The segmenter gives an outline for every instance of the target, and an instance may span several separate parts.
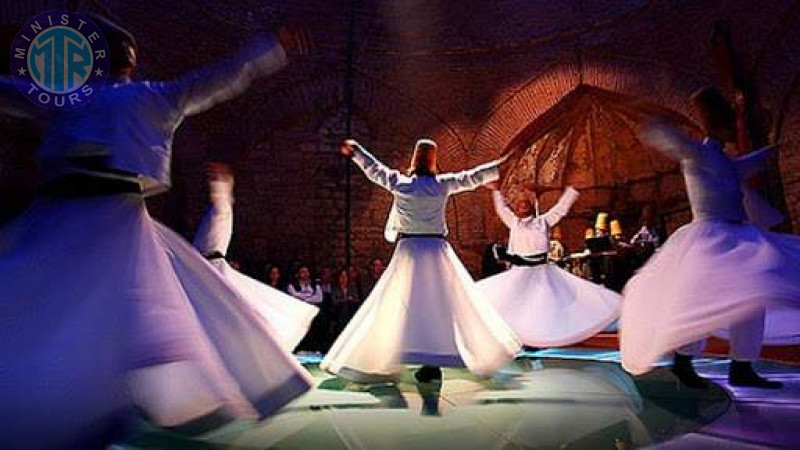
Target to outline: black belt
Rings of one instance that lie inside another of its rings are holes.
[[[101,177],[83,174],[70,174],[61,176],[45,184],[39,188],[39,194],[42,195],[56,197],[79,197],[98,196],[129,193],[142,194],[142,189],[139,183],[134,181]]]
[[[530,267],[542,265],[549,263],[549,257],[547,253],[542,253],[536,255],[528,256],[524,256],[512,254],[507,255],[507,261],[516,266],[525,266]]]
[[[398,239],[417,238],[432,238],[445,239],[445,236],[443,234],[431,233],[398,233]]]
[[[218,251],[213,251],[213,252],[206,254],[203,255],[205,259],[210,260],[208,261],[219,259],[225,259],[225,255]]]

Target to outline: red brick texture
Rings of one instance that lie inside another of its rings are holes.
[[[639,206],[657,197],[666,226],[672,230],[688,219],[681,179],[669,164],[642,152],[628,130],[636,121],[600,114],[589,120],[553,113],[580,84],[675,113],[682,120],[695,121],[686,98],[692,91],[717,79],[708,56],[711,24],[721,20],[731,29],[734,47],[758,82],[762,105],[773,117],[772,137],[785,142],[774,177],[780,178],[794,232],[800,232],[800,19],[797,1],[721,2],[609,2],[508,0],[499,2],[434,0],[401,2],[362,1],[356,16],[353,135],[391,166],[406,167],[414,140],[425,135],[439,141],[442,167],[449,170],[460,170],[534,143],[523,139],[534,123],[549,113],[571,122],[575,158],[559,166],[553,186],[574,183],[585,192],[572,216],[565,221],[566,240],[574,248],[580,244],[580,231],[596,211],[609,209],[623,217],[624,228],[633,231]],[[176,136],[172,192],[149,200],[153,215],[190,237],[206,205],[201,163],[209,159],[225,159],[237,164],[236,225],[231,254],[254,269],[268,262],[340,265],[344,254],[344,161],[337,155],[336,144],[344,135],[343,87],[348,1],[244,2],[233,4],[211,0],[158,3],[121,0],[108,3],[110,10],[136,33],[144,50],[142,75],[157,78],[172,76],[233,50],[252,30],[285,22],[306,27],[319,45],[307,56],[293,58],[290,66],[274,78],[258,81],[246,96],[188,121]],[[484,245],[506,233],[492,212],[488,192],[481,190],[452,198],[448,213],[452,242],[470,270],[477,274]],[[391,198],[353,169],[352,251],[355,262],[364,267],[371,256],[389,257],[392,247],[382,240],[382,231]],[[30,139],[7,138],[16,125],[3,118],[0,147],[0,220],[18,210],[35,186]],[[0,8],[2,23],[18,23],[38,12],[38,1],[31,4]],[[544,208],[555,200],[556,190],[541,197]],[[613,102],[598,101],[600,111],[614,110]]]

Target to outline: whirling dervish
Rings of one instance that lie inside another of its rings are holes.
[[[800,237],[768,232],[753,223],[746,212],[742,182],[761,166],[774,148],[769,147],[732,160],[724,153],[725,143],[733,141],[736,132],[734,109],[716,88],[706,88],[693,95],[692,100],[699,113],[707,137],[700,142],[664,125],[652,125],[641,132],[643,140],[655,148],[680,161],[693,217],[692,222],[678,229],[649,261],[626,285],[620,324],[621,355],[624,368],[635,375],[647,372],[664,356],[674,352],[672,371],[687,386],[703,388],[708,384],[692,367],[692,358],[702,350],[702,341],[719,329],[726,328],[730,336],[732,361],[728,372],[731,385],[780,389],[781,383],[764,379],[755,372],[751,363],[759,358],[764,334],[765,312],[768,308],[800,309]],[[790,327],[800,327],[797,323],[786,323]]]
[[[25,212],[0,230],[0,326],[4,336],[0,343],[0,417],[5,429],[0,438],[4,448],[105,448],[128,424],[131,417],[143,417],[157,426],[183,430],[269,415],[313,386],[310,374],[279,344],[280,339],[260,313],[184,239],[149,217],[144,198],[169,189],[172,136],[185,117],[203,111],[244,91],[254,79],[276,72],[286,64],[286,49],[304,50],[304,41],[291,34],[254,40],[251,46],[228,60],[165,82],[133,81],[138,52],[134,36],[104,19],[95,17],[111,47],[111,78],[92,101],[77,108],[49,113],[27,101],[7,78],[0,80],[4,111],[44,121],[45,137],[38,154],[43,181],[38,196]]]
[[[208,163],[207,170],[210,205],[199,227],[194,240],[194,245],[229,282],[236,287],[243,298],[268,321],[279,337],[281,345],[288,351],[293,351],[308,332],[312,321],[319,311],[317,307],[298,300],[293,297],[256,280],[236,270],[228,264],[226,257],[233,231],[234,177],[229,166],[222,163]]]
[[[394,378],[403,368],[403,364],[420,364],[424,366],[415,373],[418,382],[427,382],[441,378],[441,366],[464,366],[479,376],[490,376],[514,358],[520,347],[515,335],[484,297],[446,239],[445,207],[449,196],[474,189],[498,179],[501,159],[464,172],[439,174],[437,162],[437,144],[424,138],[416,143],[408,174],[388,168],[354,140],[346,140],[341,148],[343,154],[351,158],[372,182],[392,193],[394,200],[385,230],[386,240],[397,243],[392,259],[369,296],[338,338],[321,364],[322,368],[345,378],[365,382]]]
[[[567,187],[558,202],[544,214],[539,215],[536,194],[532,189],[526,187],[526,198],[522,198],[511,207],[507,205],[496,184],[490,184],[496,213],[510,231],[507,253],[513,268],[477,282],[484,295],[507,322],[525,345],[531,347],[549,347],[564,346],[580,342],[602,331],[618,318],[621,299],[619,294],[570,273],[549,262],[550,231],[568,212],[580,195],[573,187]]]

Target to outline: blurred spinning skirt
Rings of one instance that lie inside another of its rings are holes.
[[[322,363],[321,367],[342,377],[362,381],[391,377],[401,370],[404,363],[440,366],[465,366],[479,376],[490,376],[515,356],[520,347],[515,335],[483,296],[447,241],[437,237],[408,237],[399,239],[391,261],[370,295],[336,341]]]
[[[71,198],[38,197],[24,214],[0,229],[0,355],[0,420],[7,431],[0,439],[12,447],[63,447],[84,448],[101,445],[135,407],[157,425],[172,426],[214,412],[234,418],[249,418],[270,414],[310,388],[313,379],[281,345],[278,334],[217,270],[179,236],[151,219],[139,194],[116,194]]]

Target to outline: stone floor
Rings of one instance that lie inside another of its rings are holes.
[[[705,448],[800,448],[800,367],[774,363],[762,363],[759,370],[787,383],[781,392],[730,388],[726,382],[727,361],[719,359],[698,359],[698,370],[717,384],[713,389],[699,391],[680,387],[664,367],[645,376],[632,378],[616,364],[618,352],[593,349],[561,349],[525,353],[492,379],[479,379],[462,369],[445,369],[444,383],[417,384],[410,368],[399,383],[368,386],[350,383],[319,371],[317,355],[301,355],[301,359],[319,380],[317,388],[285,407],[280,413],[259,423],[235,423],[205,435],[190,437],[171,435],[162,431],[145,429],[135,438],[120,447],[137,448],[425,449],[607,448],[618,449],[647,447],[688,449]]]

